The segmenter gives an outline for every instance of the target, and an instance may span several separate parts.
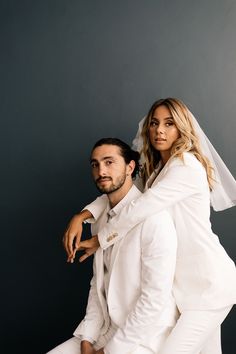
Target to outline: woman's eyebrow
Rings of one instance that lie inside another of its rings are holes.
[[[164,120],[168,120],[172,119],[173,121],[173,117],[171,116],[164,118]],[[154,120],[158,120],[160,118],[156,117],[153,117],[150,119]]]

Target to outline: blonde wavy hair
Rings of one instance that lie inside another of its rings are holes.
[[[156,167],[161,158],[160,153],[152,147],[149,137],[150,122],[157,107],[164,106],[168,108],[173,118],[175,124],[181,136],[173,143],[170,153],[171,155],[170,159],[177,157],[183,159],[183,152],[192,152],[202,164],[205,169],[210,190],[212,190],[214,180],[213,175],[213,168],[208,159],[203,154],[199,145],[199,140],[194,130],[192,122],[191,114],[186,105],[176,98],[167,98],[165,99],[160,99],[154,102],[149,111],[144,122],[142,131],[143,143],[143,148],[142,152],[145,159],[145,163],[142,170],[142,175],[144,182],[147,180]]]

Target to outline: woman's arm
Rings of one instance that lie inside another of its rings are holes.
[[[205,186],[204,179],[206,179],[205,172],[201,166],[190,166],[183,163],[178,164],[174,163],[170,163],[168,169],[161,180],[155,185],[149,189],[141,196],[123,208],[119,215],[111,219],[109,223],[99,232],[98,237],[100,246],[105,249],[124,237],[127,232],[136,225],[143,221],[148,217],[169,207],[189,197],[194,194],[199,193]]]
[[[75,215],[71,220],[64,235],[63,240],[64,247],[66,251],[68,257],[67,261],[72,263],[74,259],[77,248],[78,249],[81,238],[83,227],[83,222],[86,221],[92,222],[97,220],[97,219],[101,214],[105,207],[107,202],[107,195],[102,195],[95,200],[84,208],[80,213]]]
[[[82,226],[83,222],[87,219],[92,218],[92,213],[91,215],[90,211],[85,209],[78,214],[75,215],[71,220],[65,233],[63,237],[63,244],[66,251],[68,257],[67,262],[73,263],[74,257],[75,257],[76,245],[79,244],[81,238],[82,232],[83,227]]]

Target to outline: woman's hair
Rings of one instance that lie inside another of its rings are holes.
[[[157,107],[164,106],[168,108],[173,118],[175,124],[181,136],[173,143],[170,153],[171,155],[170,159],[177,157],[181,158],[183,160],[183,152],[192,152],[205,168],[210,189],[211,189],[214,181],[213,174],[213,169],[208,159],[203,154],[200,147],[198,138],[194,130],[194,129],[190,112],[185,104],[176,98],[167,98],[165,99],[160,99],[154,102],[150,109],[144,122],[142,131],[143,143],[143,148],[142,152],[145,158],[145,163],[143,167],[143,178],[145,182],[156,167],[161,158],[160,153],[152,147],[149,137],[150,122]]]
[[[132,150],[130,146],[121,140],[117,138],[112,138],[108,137],[110,138],[103,138],[97,141],[94,146],[93,145],[92,152],[97,147],[104,145],[113,145],[118,147],[120,151],[120,155],[123,157],[126,164],[129,164],[132,159],[135,163],[135,167],[131,175],[133,179],[134,179],[139,172],[140,167],[139,162],[140,156],[139,152]]]

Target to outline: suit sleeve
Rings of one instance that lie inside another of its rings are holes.
[[[84,207],[83,210],[89,210],[93,216],[93,218],[87,219],[86,222],[93,223],[95,223],[101,215],[107,205],[107,196],[104,194],[95,199],[94,201]]]
[[[183,200],[196,193],[199,193],[199,187],[201,190],[201,183],[203,171],[184,164],[180,164],[178,165],[170,165],[164,177],[154,186],[150,188],[138,198],[123,208],[121,212],[108,223],[98,234],[99,241],[101,248],[105,249],[124,237],[130,229],[155,213],[159,212]]]
[[[104,318],[100,302],[98,297],[96,283],[96,273],[95,260],[93,265],[94,271],[93,269],[94,274],[90,284],[90,289],[89,293],[87,306],[86,310],[86,314],[84,318],[78,326],[73,334],[80,339],[85,338],[91,338],[95,343],[100,335],[102,326],[104,322]]]
[[[174,226],[169,214],[161,213],[159,219],[156,215],[148,219],[144,224],[142,230],[141,255],[141,292],[136,304],[129,314],[122,328],[119,328],[113,337],[105,347],[105,354],[126,354],[136,349],[139,344],[147,343],[155,334],[157,327],[163,324],[163,317],[162,315],[169,305],[172,298],[172,290],[176,261],[177,239]],[[167,321],[170,326],[170,318],[164,320]]]

